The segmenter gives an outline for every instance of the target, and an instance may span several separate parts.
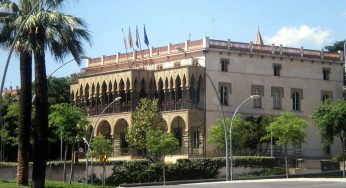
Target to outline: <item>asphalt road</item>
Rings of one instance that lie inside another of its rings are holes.
[[[182,188],[195,188],[199,187],[204,188],[278,188],[276,187],[285,188],[325,188],[323,187],[330,188],[346,188],[346,179],[328,178],[323,179],[317,178],[298,178],[296,179],[282,179],[260,180],[247,180],[243,181],[223,182],[219,182],[197,183],[191,184],[171,185],[167,185],[166,188],[173,188],[177,187]],[[162,187],[164,186],[145,186],[145,188],[155,188]]]

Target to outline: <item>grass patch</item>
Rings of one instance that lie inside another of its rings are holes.
[[[86,184],[80,183],[72,183],[72,184],[56,181],[46,180],[45,187],[48,188],[110,188],[113,186],[99,186]],[[17,186],[15,180],[0,180],[0,187],[13,188],[29,188],[31,187],[31,183],[30,181],[29,186]]]

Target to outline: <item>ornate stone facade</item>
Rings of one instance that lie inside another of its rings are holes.
[[[219,102],[213,89],[205,74],[207,72],[217,89],[217,94],[221,97],[227,118],[231,116],[237,106],[242,100],[255,93],[262,97],[251,104],[245,105],[240,112],[245,116],[276,115],[284,111],[292,111],[297,115],[307,119],[315,106],[321,103],[321,92],[328,93],[330,98],[335,99],[341,98],[343,89],[342,66],[342,54],[298,48],[286,48],[281,46],[256,44],[217,40],[211,40],[206,36],[204,39],[176,44],[170,44],[166,46],[128,53],[89,59],[86,67],[76,83],[71,85],[71,99],[79,106],[84,108],[91,122],[94,123],[103,109],[117,97],[121,96],[121,101],[110,106],[101,117],[98,125],[90,125],[90,131],[93,127],[95,135],[101,134],[111,139],[115,147],[113,156],[128,155],[135,155],[135,151],[129,151],[124,135],[126,131],[131,125],[131,118],[132,112],[138,104],[139,99],[145,97],[158,98],[161,114],[156,124],[166,127],[167,131],[172,133],[179,139],[179,147],[177,154],[188,156],[199,156],[214,155],[215,145],[207,144],[208,128],[215,123],[215,119],[221,117],[219,110]],[[321,156],[320,137],[312,124],[307,128],[308,140],[304,147],[315,151],[304,153],[310,156]],[[330,70],[328,80],[323,80],[322,71],[325,67]],[[182,47],[186,52],[178,51]]]

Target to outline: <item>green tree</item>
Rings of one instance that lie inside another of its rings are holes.
[[[345,149],[345,145],[344,141],[346,138],[346,99],[339,99],[335,104],[328,100],[324,102],[315,109],[312,114],[312,118],[317,125],[324,139],[323,142],[325,146],[332,144],[334,141],[334,137],[338,137],[341,142],[341,147],[342,159],[345,164],[345,157],[344,153]],[[344,164],[343,173],[343,177],[345,177],[345,166]]]
[[[18,120],[19,112],[19,108],[20,108],[18,103],[10,103],[8,107],[8,111],[4,117],[5,122],[3,126],[0,131],[1,137],[3,139],[4,143],[9,145],[12,146],[17,146],[18,144],[18,124],[19,124]]]
[[[68,103],[70,98],[70,94],[69,90],[70,84],[70,77],[58,77],[60,78],[55,77],[51,77],[48,81],[48,102],[49,106],[60,103]]]
[[[176,149],[178,145],[178,140],[174,138],[174,136],[173,135],[168,133],[164,133],[164,131],[163,131],[159,129],[155,130],[151,130],[146,134],[147,140],[146,147],[147,147],[149,154],[155,156],[155,158],[159,158],[163,165],[163,180],[165,186],[165,156],[169,154],[173,154]]]
[[[275,120],[266,128],[267,132],[267,138],[273,137],[276,141],[276,145],[284,147],[285,151],[285,162],[286,174],[286,178],[288,178],[288,171],[287,150],[287,146],[290,144],[294,146],[297,146],[304,142],[306,136],[303,129],[307,127],[307,123],[302,119],[294,116],[292,113],[288,112],[283,112],[285,113],[281,113],[277,118],[276,116]]]
[[[50,11],[60,7],[63,1],[59,0],[45,0],[36,7],[33,13],[26,22],[19,36],[16,49],[21,49],[18,51],[23,51],[27,54],[33,54],[35,65],[35,87],[37,98],[35,102],[36,109],[35,112],[35,121],[34,148],[33,161],[34,161],[32,177],[33,183],[33,187],[44,187],[45,179],[45,175],[48,145],[47,144],[48,116],[47,87],[45,60],[45,53],[48,48],[56,59],[61,60],[70,52],[78,64],[81,62],[79,54],[83,54],[83,50],[82,39],[89,41],[89,34],[86,30],[85,23],[81,19],[55,11]],[[8,10],[19,13],[10,18],[13,19],[6,23],[5,32],[1,32],[1,39],[11,44],[16,33],[22,22],[30,11],[37,3],[42,1],[36,0],[23,0],[19,1],[19,7],[14,3],[7,0],[2,4],[9,3]]]
[[[131,147],[133,148],[145,150],[147,141],[146,136],[147,132],[154,129],[155,128],[154,123],[155,120],[158,116],[158,100],[156,99],[151,100],[146,98],[141,98],[138,106],[133,113],[132,118],[132,124],[129,130],[126,135],[126,139],[130,146]]]
[[[65,181],[66,175],[66,163],[67,157],[68,145],[71,145],[71,161],[72,159],[71,165],[70,182],[71,184],[71,177],[73,170],[73,165],[74,143],[80,139],[84,132],[84,127],[88,122],[82,110],[74,105],[66,103],[62,103],[60,104],[55,104],[50,107],[51,112],[49,116],[49,124],[56,129],[57,134],[65,143],[65,151],[64,164],[63,177],[63,181]]]
[[[243,148],[248,147],[247,143],[251,141],[246,140],[252,136],[249,134],[251,127],[251,123],[241,118],[240,115],[237,115],[234,120],[233,124],[232,133],[232,141],[233,139],[232,146],[235,151],[239,151]],[[221,119],[216,119],[216,125],[212,125],[209,129],[210,135],[207,141],[209,143],[213,143],[218,144],[217,146],[217,150],[221,151],[225,151],[225,143],[224,134],[225,136],[223,122]],[[231,123],[231,122],[232,121],[228,118],[225,119],[227,130],[228,133],[229,131]]]
[[[107,139],[103,136],[96,136],[92,141],[88,155],[94,157],[99,157],[100,161],[102,162],[103,168],[103,173],[102,177],[103,177],[102,185],[105,185],[105,181],[106,173],[105,164],[109,155],[111,155],[113,151],[113,149],[111,141]]]
[[[59,0],[46,0],[37,7],[25,24],[21,35],[19,39],[23,49],[29,50],[33,53],[35,68],[35,91],[36,95],[35,106],[35,131],[34,138],[33,161],[33,174],[32,172],[33,187],[44,187],[48,144],[47,146],[48,118],[48,103],[47,90],[46,67],[45,58],[46,50],[49,49],[51,54],[58,60],[62,60],[68,54],[72,54],[77,63],[81,63],[80,54],[83,54],[83,49],[82,40],[89,41],[89,34],[86,28],[84,21],[78,18],[56,11],[61,6],[63,1]],[[27,14],[20,14],[13,23],[16,29]],[[28,5],[27,8],[29,9],[39,1],[37,0],[23,0],[22,2]]]
[[[17,169],[17,184],[22,185],[28,185],[29,156],[30,142],[31,117],[32,105],[31,100],[32,94],[31,95],[32,64],[32,55],[31,51],[27,50],[21,46],[20,42],[16,44],[14,49],[19,53],[20,61],[20,67],[21,89],[19,114],[18,139],[18,153],[17,160],[18,164]],[[4,10],[8,13],[11,13],[11,15],[0,15],[0,22],[2,27],[0,29],[0,46],[4,46],[9,48],[13,42],[14,38],[18,31],[19,27],[14,24],[16,19],[22,15],[26,15],[30,12],[30,8],[26,2],[22,1],[19,2],[19,6],[11,1],[3,0],[0,5],[2,10]]]
[[[328,45],[324,47],[326,49],[331,52],[338,52],[340,49],[340,51],[344,51],[344,44],[346,41],[346,40],[341,40],[343,41],[337,41],[332,44],[333,45]]]

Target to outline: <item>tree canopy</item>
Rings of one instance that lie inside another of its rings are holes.
[[[334,141],[334,137],[339,137],[341,144],[341,150],[343,161],[345,161],[344,150],[345,152],[345,146],[344,141],[346,138],[346,99],[341,99],[334,103],[328,99],[320,105],[314,110],[312,114],[312,118],[315,122],[323,136],[323,142],[325,146],[332,144]],[[345,178],[345,167],[344,165],[343,175]]]
[[[270,125],[266,128],[267,132],[267,137],[269,137],[273,136],[273,137],[276,141],[276,145],[281,146],[287,146],[288,144],[292,144],[293,146],[297,146],[305,141],[306,136],[303,130],[303,129],[307,127],[307,123],[302,119],[294,116],[293,114],[289,112],[285,112],[285,113],[280,114],[280,116],[276,117],[274,121],[270,123]]]
[[[266,137],[268,138],[273,137],[276,145],[284,147],[285,151],[285,160],[286,174],[286,178],[288,178],[288,169],[287,150],[287,146],[290,144],[294,146],[297,146],[304,142],[306,136],[304,130],[307,126],[307,124],[303,119],[296,117],[290,112],[284,112],[274,119],[266,129],[267,133]]]
[[[232,145],[235,150],[239,152],[241,149],[250,148],[252,155],[254,152],[258,152],[257,147],[259,144],[260,146],[264,143],[268,143],[268,139],[265,139],[266,132],[265,128],[270,124],[269,117],[265,116],[258,118],[249,117],[243,120],[239,114],[234,120],[232,131],[232,141],[233,139]],[[218,144],[216,149],[220,151],[225,151],[225,147],[224,130],[223,121],[220,119],[216,119],[216,124],[209,127],[210,135],[208,139],[208,143],[214,143]],[[225,119],[227,129],[227,133],[230,128],[231,120],[228,118]]]
[[[66,142],[71,143],[78,141],[80,137],[85,132],[84,129],[85,126],[88,122],[83,111],[79,108],[75,106],[72,104],[64,103],[60,103],[62,104],[56,104],[51,106],[50,108],[51,112],[49,116],[49,122],[51,126],[56,128],[57,134],[58,135]]]
[[[331,52],[336,52],[340,50],[340,51],[344,51],[344,44],[346,41],[346,40],[341,40],[343,41],[337,41],[330,45],[325,46],[325,50],[326,49]]]
[[[154,125],[155,120],[158,116],[158,100],[156,99],[151,100],[146,98],[141,98],[139,104],[133,113],[132,118],[132,124],[127,134],[126,135],[126,139],[130,146],[130,147],[138,149],[145,149],[147,141],[146,136],[147,132],[155,129],[155,123]]]

